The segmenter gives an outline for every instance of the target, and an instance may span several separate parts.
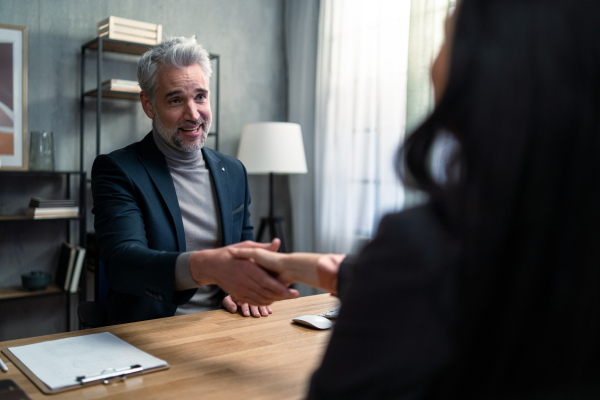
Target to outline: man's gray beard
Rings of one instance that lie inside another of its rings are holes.
[[[210,122],[203,121],[202,127],[203,131],[201,139],[191,144],[187,144],[179,137],[177,128],[170,132],[162,123],[156,111],[154,113],[153,126],[164,142],[176,149],[186,152],[191,152],[201,150],[204,146],[207,135],[210,129]]]

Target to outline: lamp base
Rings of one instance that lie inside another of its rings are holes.
[[[279,250],[281,252],[286,252],[286,248],[283,233],[283,228],[282,226],[283,218],[277,217],[262,217],[257,237],[257,241],[261,242],[266,229],[268,227],[270,234],[270,241],[277,237],[281,240],[281,244]]]

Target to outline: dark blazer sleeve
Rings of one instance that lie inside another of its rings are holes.
[[[430,208],[420,207],[403,213],[389,215],[383,219],[373,240],[357,256],[342,263],[340,270],[352,267],[351,282],[344,282],[340,295],[342,307],[322,363],[312,378],[309,399],[343,398],[348,399],[417,399],[430,377],[448,360],[450,349],[450,334],[455,308],[455,259],[450,242],[439,226]]]

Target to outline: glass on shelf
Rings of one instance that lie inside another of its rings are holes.
[[[29,157],[28,166],[29,170],[42,171],[54,171],[55,167],[54,158],[54,154],[53,133],[46,131],[32,131],[30,137]]]

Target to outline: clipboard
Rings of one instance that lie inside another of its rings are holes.
[[[115,379],[123,379],[127,377],[159,371],[170,368],[167,362],[149,354],[128,343],[108,332],[100,333],[61,339],[2,349],[2,352],[45,394],[53,394],[101,383],[108,383]]]

